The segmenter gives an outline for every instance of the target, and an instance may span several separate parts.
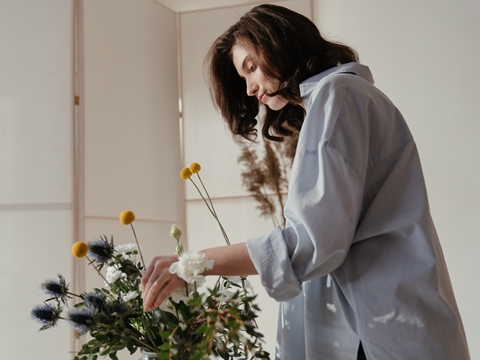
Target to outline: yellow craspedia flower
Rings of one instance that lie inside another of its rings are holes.
[[[127,210],[124,211],[123,210],[119,216],[119,218],[120,222],[125,225],[128,225],[134,222],[135,218],[134,212]]]
[[[189,179],[192,175],[192,173],[189,168],[185,167],[180,172],[180,177],[184,180],[185,180]]]
[[[72,245],[71,251],[74,256],[78,258],[82,258],[85,257],[88,251],[88,247],[86,243],[79,241],[81,242],[77,242]]]
[[[192,163],[190,166],[190,170],[192,174],[198,173],[201,169],[201,166],[197,163]]]

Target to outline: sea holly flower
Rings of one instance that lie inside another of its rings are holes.
[[[79,308],[73,309],[68,312],[66,320],[75,328],[78,330],[80,334],[85,334],[94,324],[94,317],[93,313],[91,309],[84,307],[86,308]]]
[[[105,312],[108,314],[117,314],[121,316],[126,314],[128,313],[130,308],[128,307],[123,299],[118,299],[114,301],[106,303],[105,306]]]
[[[114,253],[113,237],[109,242],[105,235],[98,240],[94,240],[88,243],[88,254],[90,255],[94,262],[97,262],[101,269],[112,257]]]
[[[44,303],[45,304],[35,306],[31,311],[31,317],[43,325],[39,330],[44,330],[55,326],[60,318],[61,313],[62,309],[60,305],[54,306],[50,304]]]
[[[105,304],[106,296],[97,292],[91,292],[84,295],[83,298],[86,306],[97,309],[101,309],[104,308]]]
[[[41,282],[40,288],[44,290],[47,295],[52,296],[52,298],[47,300],[57,299],[66,305],[67,299],[70,298],[68,285],[65,280],[63,276],[57,273],[59,280],[48,279],[42,283]]]

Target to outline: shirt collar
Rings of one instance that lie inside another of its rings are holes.
[[[349,62],[351,63],[344,64],[331,68],[309,78],[302,82],[299,86],[301,95],[304,99],[309,97],[311,93],[319,81],[331,74],[338,73],[353,73],[359,76],[374,85],[374,80],[372,75],[368,67],[364,65],[354,62]]]

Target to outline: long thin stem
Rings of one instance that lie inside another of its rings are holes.
[[[111,288],[111,285],[103,275],[93,263],[93,262],[86,254],[85,256],[89,262],[89,265],[92,265],[97,272],[104,280]]]
[[[199,188],[194,181],[190,178],[189,179],[195,187],[205,203],[212,215],[216,220],[220,228],[226,242],[228,246],[229,245],[231,244],[225,231],[213,208],[213,204],[212,203],[212,208],[209,204],[202,193]],[[211,204],[211,200],[209,196],[209,198]],[[208,197],[208,192],[207,195]]]
[[[146,269],[145,263],[143,257],[138,240],[136,234],[135,230],[134,229],[133,224],[130,224],[132,229],[137,246],[141,259],[142,263],[144,269]]]

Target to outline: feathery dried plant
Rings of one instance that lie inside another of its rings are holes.
[[[267,219],[271,218],[275,227],[280,225],[285,229],[286,221],[283,215],[284,199],[288,192],[288,178],[295,154],[299,133],[295,132],[292,136],[284,138],[284,142],[278,142],[272,143],[268,141],[264,141],[264,151],[262,159],[257,153],[257,148],[252,148],[249,146],[244,146],[241,154],[238,159],[238,163],[243,166],[241,175],[243,187],[249,192],[258,204],[256,208],[260,211],[261,216]]]

